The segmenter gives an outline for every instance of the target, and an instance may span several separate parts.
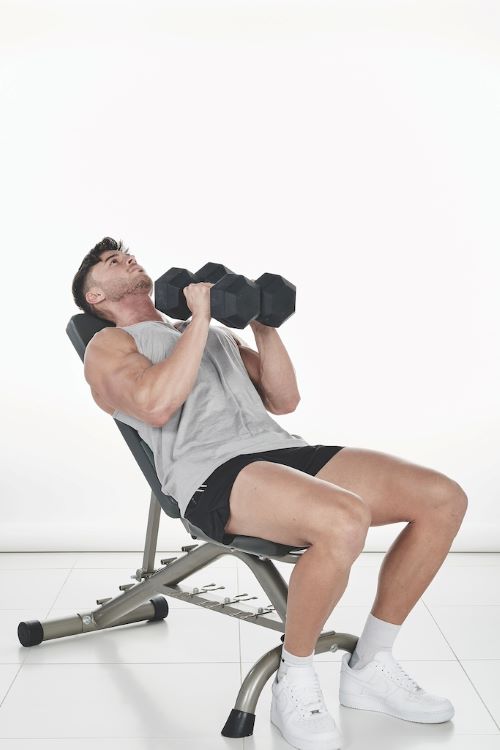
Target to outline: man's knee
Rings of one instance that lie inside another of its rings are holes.
[[[369,507],[360,496],[356,495],[351,506],[349,515],[345,522],[351,549],[356,557],[361,553],[365,543],[367,534],[371,524],[371,511]]]
[[[355,557],[362,551],[371,522],[371,512],[369,507],[359,495],[347,491],[339,502],[330,506],[327,513],[322,518],[320,524],[316,526],[316,540],[326,543],[331,549],[342,552]]]
[[[447,520],[451,523],[461,523],[467,510],[468,504],[468,498],[465,492],[458,482],[442,474],[434,484],[430,499],[432,509],[440,514],[443,519]]]

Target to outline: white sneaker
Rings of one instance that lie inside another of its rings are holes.
[[[291,679],[286,672],[280,676],[278,669],[272,686],[271,721],[280,731],[286,741],[300,750],[338,750],[341,746],[341,736],[334,720],[326,708],[318,677],[313,667],[302,670]]]
[[[415,682],[402,668],[389,651],[379,651],[370,662],[360,669],[354,669],[348,666],[351,655],[348,651],[343,655],[341,668],[339,698],[341,705],[348,707],[382,712],[409,721],[427,723],[439,723],[447,721],[452,718],[455,712],[452,703],[446,698],[428,693]]]

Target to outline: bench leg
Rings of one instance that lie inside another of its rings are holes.
[[[222,736],[238,738],[252,735],[255,721],[255,711],[257,703],[263,688],[270,676],[278,669],[281,656],[282,646],[280,645],[265,653],[252,667],[246,676],[241,686],[234,706],[221,732]],[[333,631],[329,631],[320,635],[316,644],[315,653],[334,652],[340,648],[351,653],[354,651],[358,638],[348,633],[337,633]],[[284,634],[280,638],[284,643]]]

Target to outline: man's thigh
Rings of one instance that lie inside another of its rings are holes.
[[[447,502],[453,493],[458,495],[460,491],[459,485],[441,472],[411,462],[390,454],[367,449],[346,446],[334,456],[316,473],[315,478],[319,478],[358,494],[370,508],[372,517],[371,526],[375,526],[404,521],[414,521],[420,513],[427,513],[429,509],[436,508],[442,503]]]
[[[260,460],[251,463],[242,468],[234,481],[229,499],[230,515],[224,531],[229,534],[245,535],[265,539],[292,546],[307,546],[321,535],[335,537],[335,530],[343,525],[368,514],[361,499],[353,492],[286,465]]]

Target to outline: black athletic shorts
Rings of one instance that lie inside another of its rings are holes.
[[[194,493],[183,515],[212,539],[229,546],[237,535],[227,534],[223,531],[230,514],[229,502],[232,486],[240,470],[248,464],[257,461],[269,461],[290,466],[313,476],[344,446],[308,445],[237,455],[216,468],[200,487]]]

